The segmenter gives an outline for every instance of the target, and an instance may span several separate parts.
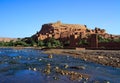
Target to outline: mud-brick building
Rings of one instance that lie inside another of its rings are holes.
[[[44,39],[52,37],[56,39],[66,39],[70,38],[71,35],[76,35],[85,34],[86,28],[86,26],[85,25],[71,24],[63,24],[59,21],[55,23],[51,23],[42,25],[42,29],[39,31],[38,36],[38,40],[44,40]]]
[[[95,27],[95,29],[89,29],[86,25],[72,24],[67,24],[61,23],[59,20],[58,22],[45,24],[43,25],[42,26],[41,30],[34,35],[33,37],[37,39],[35,40],[45,40],[50,38],[54,38],[60,40],[61,42],[70,41],[70,45],[75,47],[76,45],[77,47],[78,43],[81,39],[85,39],[90,42],[90,46],[93,47],[98,47],[97,43],[99,42],[96,40],[96,35],[93,34],[95,34],[100,35],[105,38],[116,38],[118,37],[105,33],[107,32],[103,29],[102,29]],[[95,43],[96,41],[96,45]]]

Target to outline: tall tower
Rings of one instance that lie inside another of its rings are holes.
[[[71,35],[70,38],[70,46],[75,47],[78,45],[78,41],[79,41],[78,35]]]
[[[90,41],[90,47],[93,48],[98,48],[98,34],[91,34]]]

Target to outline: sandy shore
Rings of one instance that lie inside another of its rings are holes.
[[[67,55],[72,56],[76,58],[79,58],[83,60],[97,63],[104,65],[115,67],[120,68],[120,50],[114,51],[116,50],[79,50],[65,49],[48,49],[47,51],[46,49],[44,53],[51,54],[56,54]]]

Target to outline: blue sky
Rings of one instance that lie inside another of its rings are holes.
[[[34,34],[41,29],[42,24],[59,21],[62,21],[63,23],[78,24],[86,24],[88,28],[92,29],[96,27],[106,29],[107,32],[111,34],[120,34],[120,0],[0,0],[0,37],[10,37],[15,38],[20,37],[20,38],[24,37],[28,37]]]

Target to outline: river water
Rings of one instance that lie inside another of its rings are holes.
[[[53,55],[53,58],[48,58],[48,55],[43,53],[43,51],[34,49],[26,48],[28,49],[20,49],[4,48],[0,48],[0,83],[120,83],[120,68],[116,68],[108,66],[105,66],[98,64],[90,62],[83,61],[83,60],[66,55],[66,56],[57,55]],[[68,75],[62,75],[58,73],[56,73],[54,69],[56,67],[58,67],[64,70],[68,71],[72,71],[90,76],[90,78],[88,79],[84,79],[84,78],[75,80],[71,80]],[[51,68],[51,69],[48,75],[44,72],[47,64],[50,64]],[[82,67],[82,69],[72,68],[73,67],[79,67],[77,66]],[[65,68],[65,65],[69,67]]]

